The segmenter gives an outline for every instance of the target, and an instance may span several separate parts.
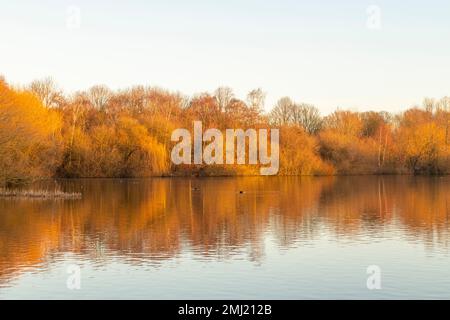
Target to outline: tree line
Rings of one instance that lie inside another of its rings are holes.
[[[191,96],[154,87],[136,86],[126,89],[114,91],[105,86],[99,85],[66,96],[50,77],[19,87],[13,87],[0,78],[0,180],[2,184],[19,182],[42,177],[142,177],[172,175],[253,175],[258,173],[256,166],[204,165],[174,166],[170,160],[170,151],[174,144],[171,140],[171,132],[177,128],[191,128],[194,120],[201,120],[204,128],[217,128],[223,130],[230,128],[280,128],[280,175],[386,174],[450,174],[449,126],[450,122],[450,96],[439,99],[426,98],[421,106],[414,106],[399,114],[372,111],[360,112],[339,109],[324,117],[314,105],[296,102],[287,97],[280,98],[270,112],[264,112],[265,93],[260,89],[251,90],[245,99],[238,99],[230,88],[222,87],[211,93],[203,93]]]

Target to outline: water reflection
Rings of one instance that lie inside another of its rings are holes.
[[[16,200],[0,199],[0,286],[7,286],[10,281],[25,271],[44,271],[64,253],[75,254],[100,266],[105,265],[113,258],[134,265],[155,265],[189,251],[193,253],[193,259],[226,260],[236,258],[250,260],[257,264],[263,263],[266,256],[265,241],[269,236],[280,250],[317,244],[313,241],[326,237],[349,244],[377,241],[381,239],[398,239],[409,242],[418,242],[429,250],[447,251],[449,242],[449,220],[450,178],[401,177],[277,178],[242,178],[115,180],[77,180],[40,183],[49,188],[54,188],[55,184],[67,191],[79,191],[83,193],[83,200],[60,201]]]

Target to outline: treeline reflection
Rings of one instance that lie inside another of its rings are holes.
[[[137,263],[162,261],[191,251],[199,259],[227,259],[235,255],[259,262],[263,260],[265,239],[270,236],[281,249],[300,246],[307,242],[311,244],[325,236],[336,241],[343,239],[352,243],[359,241],[369,242],[388,236],[390,232],[406,241],[419,241],[429,248],[447,248],[449,241],[449,200],[450,178],[404,177],[387,177],[339,177],[309,178],[305,177],[177,179],[125,180],[71,180],[45,183],[47,188],[59,187],[69,191],[81,191],[84,199],[73,201],[40,201],[0,199],[0,283],[26,268],[43,268],[63,253],[79,254],[85,259],[102,261],[114,257]]]

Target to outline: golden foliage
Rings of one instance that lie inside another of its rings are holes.
[[[436,174],[446,172],[449,168],[443,164],[448,163],[450,147],[446,144],[446,135],[445,128],[439,127],[435,122],[430,122],[412,126],[413,127],[401,127],[398,132],[397,139],[399,142],[398,146],[402,159],[410,170],[415,173],[420,173],[420,172]]]
[[[192,128],[192,121],[202,121],[203,129],[216,128],[222,131],[228,128],[269,128],[275,124],[280,130],[280,175],[380,174],[385,173],[440,174],[450,173],[450,114],[447,105],[448,99],[442,99],[438,102],[429,99],[424,101],[424,108],[413,108],[395,117],[386,112],[357,112],[338,110],[322,119],[316,106],[294,102],[287,97],[280,99],[272,111],[265,115],[261,112],[265,94],[260,89],[252,91],[247,98],[247,103],[236,98],[230,88],[219,88],[214,95],[206,93],[189,98],[160,89],[140,86],[125,90],[113,91],[104,86],[96,86],[71,97],[65,97],[51,80],[33,82],[26,90],[11,89],[4,81],[0,81],[0,183],[20,181],[41,176],[78,177],[139,177],[159,175],[258,175],[258,167],[254,165],[207,165],[173,166],[169,158],[172,143],[169,137],[175,128]]]
[[[45,108],[30,92],[12,90],[2,81],[0,81],[0,182],[19,182],[25,179],[42,176],[52,175],[52,172],[57,165],[61,154],[60,131],[62,123],[60,114],[56,111]]]
[[[280,134],[280,175],[329,175],[334,173],[333,167],[329,164],[323,161],[318,154],[319,146],[316,138],[306,133],[302,128],[296,127],[282,127]]]

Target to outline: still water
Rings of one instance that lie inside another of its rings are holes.
[[[190,179],[186,178],[164,178],[141,180],[70,180],[45,182],[43,187],[83,192],[82,200],[52,200],[0,199],[0,299],[32,298],[67,299],[223,299],[307,299],[348,298],[353,299],[450,298],[450,177],[369,177],[286,178],[276,177]],[[367,267],[377,265],[381,272],[381,290],[369,290],[367,286]],[[81,274],[80,290],[67,289],[70,265],[79,265]]]

